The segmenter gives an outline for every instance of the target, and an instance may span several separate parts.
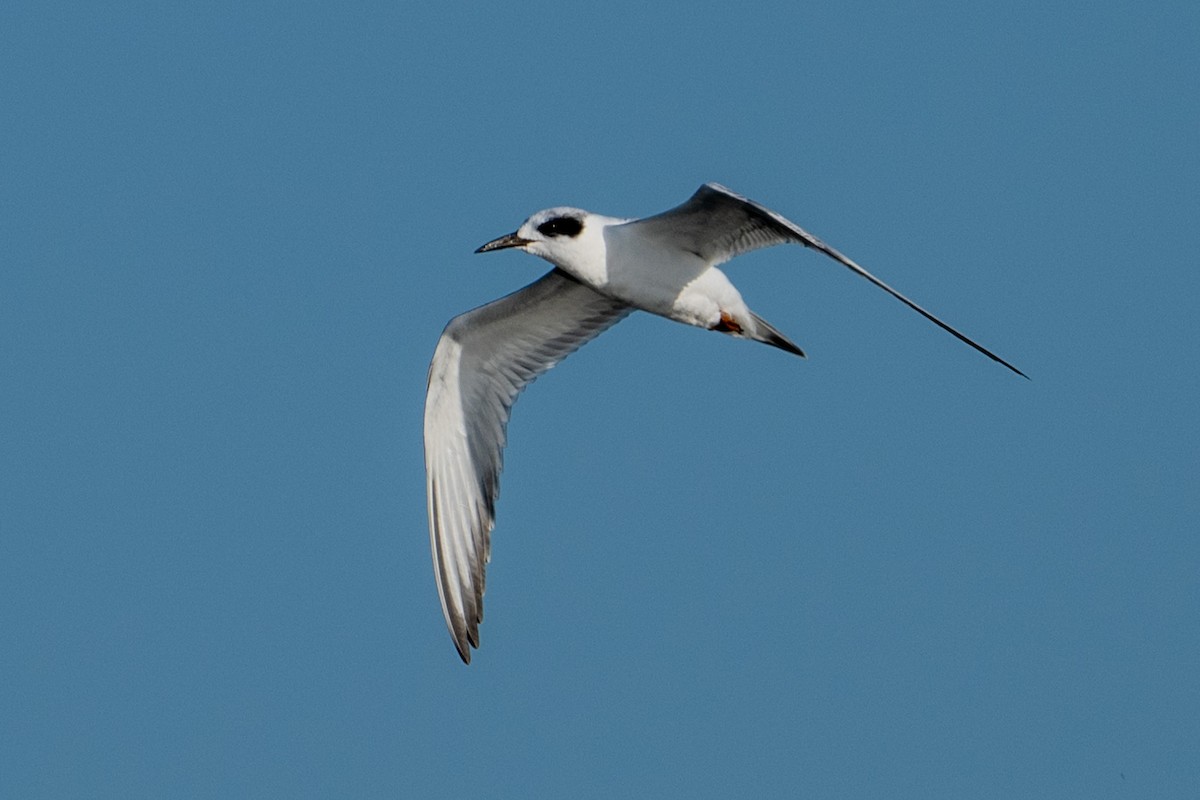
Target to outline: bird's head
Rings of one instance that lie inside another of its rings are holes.
[[[524,222],[516,232],[495,239],[478,248],[475,252],[480,253],[509,248],[517,248],[542,258],[572,274],[579,275],[590,271],[597,258],[602,265],[605,251],[603,229],[606,225],[618,221],[579,209],[568,207],[557,207],[537,212]]]

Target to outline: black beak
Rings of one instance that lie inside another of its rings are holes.
[[[483,245],[476,250],[475,253],[483,253],[508,248],[523,247],[532,241],[519,237],[515,232],[493,240]]]

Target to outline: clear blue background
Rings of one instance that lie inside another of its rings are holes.
[[[1196,234],[1200,211],[1200,10],[1194,2],[562,4],[54,3],[6,2],[0,21],[0,797],[106,797],[1196,797],[1200,790],[1200,294]],[[459,663],[441,618],[428,557],[421,435],[425,367],[449,317],[531,282],[547,265],[522,254],[471,255],[543,206],[569,204],[629,217],[672,207],[706,180],[717,180],[786,214],[1031,374],[1029,383],[983,358],[836,264],[794,247],[754,253],[728,268],[753,308],[808,350],[809,360],[638,314],[580,352],[525,393],[513,418],[480,651],[470,668]]]

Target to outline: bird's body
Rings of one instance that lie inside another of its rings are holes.
[[[431,543],[438,589],[446,621],[462,659],[469,663],[471,646],[478,647],[478,630],[507,422],[512,403],[528,383],[632,311],[642,310],[687,324],[761,342],[803,356],[802,350],[750,309],[719,265],[746,251],[781,243],[798,243],[825,253],[881,288],[961,340],[1020,375],[1020,371],[955,330],[798,226],[764,207],[713,183],[704,185],[683,205],[645,219],[619,219],[562,206],[535,213],[515,232],[485,244],[477,252],[517,247],[551,262],[556,268],[526,288],[452,319],[438,343],[430,369],[425,414],[425,447]]]

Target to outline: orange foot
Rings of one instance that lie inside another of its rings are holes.
[[[729,333],[739,334],[743,332],[742,326],[737,322],[733,318],[728,312],[722,310],[719,322],[713,328],[713,330]]]

